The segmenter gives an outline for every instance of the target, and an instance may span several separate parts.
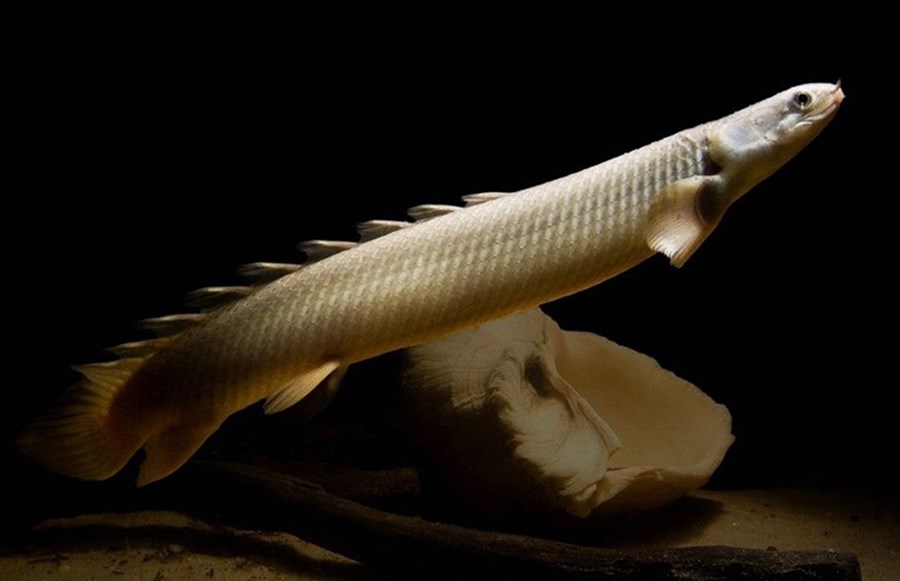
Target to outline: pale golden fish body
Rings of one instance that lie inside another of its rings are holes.
[[[390,351],[419,344],[571,294],[615,276],[660,250],[680,267],[715,227],[728,205],[804,147],[830,120],[844,95],[836,85],[813,84],[793,88],[720,120],[689,129],[583,171],[513,194],[482,194],[468,197],[468,207],[422,206],[412,209],[416,223],[374,222],[363,225],[363,236],[374,238],[359,244],[315,242],[308,246],[316,259],[301,267],[274,264],[270,270],[284,276],[252,289],[222,289],[241,298],[204,316],[182,316],[155,324],[186,328],[167,338],[122,347],[119,362],[80,367],[86,379],[68,393],[61,406],[30,426],[19,440],[24,450],[53,470],[85,479],[103,479],[117,472],[141,446],[148,450],[139,481],[141,485],[166,476],[179,467],[230,414],[265,398],[267,412],[280,411],[298,401],[329,376],[336,377],[346,365]]]

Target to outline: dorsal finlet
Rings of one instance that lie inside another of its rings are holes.
[[[169,337],[177,334],[187,329],[201,324],[207,320],[208,315],[200,313],[186,313],[146,319],[137,324],[138,329],[151,331],[162,337]]]
[[[113,387],[124,383],[142,362],[141,358],[125,358],[114,361],[73,366],[73,370],[83,375],[86,380],[95,384],[106,387]]]
[[[246,297],[253,292],[254,288],[245,286],[216,286],[202,288],[188,293],[186,300],[188,305],[194,307],[207,311],[215,309]]]
[[[306,254],[306,264],[322,260],[340,252],[351,249],[358,244],[354,242],[344,241],[318,240],[302,241],[297,247]]]
[[[390,220],[376,220],[363,221],[356,226],[360,237],[360,243],[364,243],[410,226],[414,224],[410,222]]]
[[[144,358],[158,351],[163,348],[171,342],[172,337],[161,337],[157,338],[126,343],[108,349],[106,350],[122,358]]]
[[[407,214],[417,222],[425,221],[431,219],[463,209],[462,207],[452,205],[434,204],[423,204],[408,209]]]
[[[249,279],[253,284],[266,284],[284,276],[291,274],[303,267],[299,264],[264,262],[256,262],[243,265],[237,270],[239,274]]]
[[[469,207],[474,206],[494,200],[510,195],[510,192],[483,192],[463,196],[462,198],[465,203],[465,207]]]

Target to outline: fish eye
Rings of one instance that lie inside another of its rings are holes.
[[[808,92],[802,91],[795,94],[793,98],[793,102],[798,108],[802,110],[808,107],[812,103],[813,99],[811,95]]]

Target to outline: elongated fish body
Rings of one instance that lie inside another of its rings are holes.
[[[378,221],[361,224],[362,244],[314,241],[305,245],[312,260],[301,266],[256,264],[249,270],[274,280],[253,288],[217,288],[200,291],[200,298],[233,297],[234,301],[207,313],[159,318],[148,323],[162,337],[115,348],[119,361],[79,367],[85,379],[68,391],[59,406],[27,428],[18,441],[22,449],[53,471],[85,479],[104,479],[118,472],[141,447],[147,451],[138,482],[145,485],[176,470],[230,414],[265,398],[267,413],[281,411],[303,398],[323,380],[336,381],[348,364],[397,349],[419,344],[577,292],[609,278],[661,251],[680,267],[713,230],[730,204],[800,151],[831,120],[844,96],[838,85],[814,84],[798,86],[722,119],[681,132],[591,168],[512,194],[468,195],[466,208],[429,205],[412,208],[413,223]]]

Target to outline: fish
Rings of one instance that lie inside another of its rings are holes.
[[[139,325],[156,333],[157,337],[112,347],[117,360],[75,367],[83,379],[64,393],[60,401],[26,427],[16,440],[20,450],[50,471],[85,480],[104,480],[118,473],[142,448],[145,453],[137,478],[138,487],[162,479],[180,468],[231,414],[262,401],[265,413],[282,412],[318,389],[333,393],[348,365],[395,350],[425,343],[567,296],[600,283],[661,252],[676,268],[684,265],[716,227],[729,206],[808,145],[834,117],[845,96],[839,82],[798,85],[720,119],[687,129],[605,162],[552,181],[513,193],[487,192],[463,196],[464,206],[425,204],[409,209],[412,221],[374,220],[359,224],[360,242],[315,240],[300,244],[308,259],[302,264],[254,263],[241,269],[255,284],[201,289],[189,296],[198,311],[146,320]]]

